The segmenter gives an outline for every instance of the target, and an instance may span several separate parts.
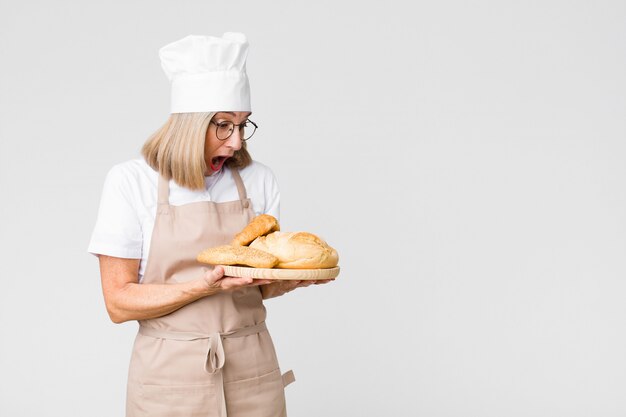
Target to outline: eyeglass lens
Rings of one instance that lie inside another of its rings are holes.
[[[217,123],[217,129],[216,134],[218,139],[222,140],[226,140],[233,134],[235,127],[234,123],[229,121],[226,121]],[[240,136],[244,141],[250,139],[254,133],[256,129],[255,125],[249,121],[246,121],[239,125],[238,127],[240,131]]]

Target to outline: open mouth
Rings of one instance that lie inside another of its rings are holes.
[[[216,156],[211,159],[210,163],[210,167],[212,171],[216,172],[220,170],[225,162],[229,157],[225,156]]]

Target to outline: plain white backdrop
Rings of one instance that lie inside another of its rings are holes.
[[[268,322],[283,370],[293,368],[298,381],[286,388],[289,416],[566,417],[626,415],[626,262],[626,3],[619,1],[443,1],[439,2],[277,1],[205,1],[19,2],[2,0],[0,7],[0,416],[123,416],[127,367],[136,323],[111,324],[102,300],[97,259],[86,253],[105,174],[112,165],[138,156],[142,143],[168,117],[169,85],[158,60],[157,48],[190,34],[219,35],[226,31],[243,31],[251,42],[248,62],[254,117],[261,127],[249,145],[254,158],[272,167],[282,188],[282,229],[317,232],[340,251],[342,275],[332,284],[301,289],[267,302]]]

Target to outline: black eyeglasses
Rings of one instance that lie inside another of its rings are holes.
[[[230,121],[226,121],[216,122],[212,120],[209,122],[216,125],[216,135],[218,139],[222,141],[226,140],[233,134],[235,127],[239,127],[240,136],[243,141],[249,140],[254,134],[258,126],[256,123],[248,119],[240,124],[235,124]]]

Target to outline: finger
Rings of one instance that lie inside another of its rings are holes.
[[[217,266],[211,270],[205,270],[204,275],[204,279],[209,286],[213,288],[219,288],[220,286],[219,282],[224,275],[224,268],[220,266]]]
[[[253,279],[252,283],[249,285],[264,285],[269,284],[273,282],[273,280],[267,279]]]
[[[288,290],[292,290],[300,286],[304,281],[298,280],[294,281],[290,281],[287,285],[287,287],[290,289]]]
[[[252,283],[253,279],[245,277],[225,277],[219,281],[220,285],[223,290],[227,290],[239,287],[246,286]]]
[[[224,275],[224,270],[222,266],[217,266],[212,270],[207,272],[205,276],[206,276],[206,278],[210,284],[214,284],[221,279]]]

